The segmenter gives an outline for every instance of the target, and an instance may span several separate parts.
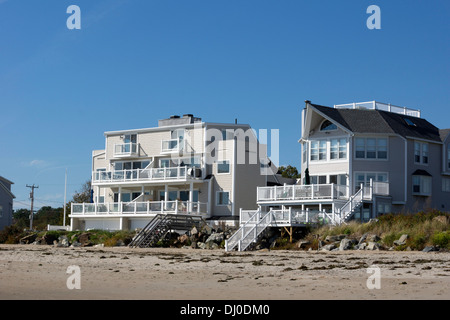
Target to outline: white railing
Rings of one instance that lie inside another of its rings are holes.
[[[370,101],[368,102],[364,102],[352,103],[346,104],[334,105],[334,108],[339,109],[367,109],[380,110],[390,112],[407,115],[419,118],[421,117],[421,111],[404,107],[397,106],[389,104],[379,102],[375,101]]]
[[[99,171],[93,172],[92,177],[93,183],[100,183],[123,182],[162,180],[186,180],[189,178],[195,179],[198,175],[194,173],[195,169],[187,166],[181,167],[154,168],[146,169],[135,169],[129,170],[107,171]]]
[[[365,189],[361,184],[361,187],[355,194],[351,196],[348,202],[346,203],[339,209],[338,210],[341,221],[345,221],[346,220],[352,215],[354,210],[361,205],[364,198],[364,189]]]
[[[206,216],[207,214],[207,203],[184,201],[148,201],[146,202],[126,202],[104,203],[72,203],[71,211],[71,215],[75,216],[94,215],[102,216],[106,215],[139,214],[160,214],[158,213],[185,214],[199,215]]]
[[[137,155],[138,153],[139,148],[139,144],[135,143],[125,143],[121,144],[115,144],[114,147],[114,156],[126,156]]]
[[[169,139],[167,140],[162,140],[161,143],[161,153],[171,153],[180,152],[184,150],[185,150],[186,144],[186,140],[173,139]]]
[[[348,199],[348,187],[334,184],[318,184],[314,185],[291,185],[268,187],[257,187],[257,201],[304,200],[331,199]]]
[[[275,227],[275,225],[285,224],[289,225],[294,224],[311,224],[320,223],[324,213],[317,210],[311,210],[307,209],[303,210],[299,209],[294,209],[290,207],[289,208],[276,210],[272,208],[270,211],[272,215],[272,223]],[[240,225],[244,224],[248,222],[254,222],[259,220],[264,213],[259,212],[259,210],[241,210],[240,215]],[[334,221],[338,218],[333,218]],[[256,212],[259,215],[255,215]]]

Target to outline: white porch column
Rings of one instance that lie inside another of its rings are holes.
[[[193,196],[193,182],[190,182],[189,200],[188,209],[189,212],[192,212]]]
[[[168,186],[166,183],[165,188],[164,199],[165,205],[165,209],[167,209],[167,202],[169,197]]]
[[[119,204],[122,200],[121,193],[122,193],[122,189],[119,185],[118,198],[118,199]]]

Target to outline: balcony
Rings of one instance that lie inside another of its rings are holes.
[[[305,202],[335,200],[348,200],[351,195],[349,192],[349,187],[344,185],[328,184],[317,184],[313,185],[292,185],[268,187],[258,187],[257,192],[257,199],[258,203],[269,202]],[[371,182],[366,185],[362,185],[364,189],[363,192],[365,200],[372,200],[372,195],[389,195],[389,182]],[[359,190],[360,187],[356,188]]]
[[[321,185],[292,185],[268,187],[258,187],[257,194],[257,202],[272,201],[288,201],[311,200],[323,200],[344,199],[348,198],[348,187],[334,184],[325,184]]]
[[[131,143],[115,144],[114,147],[114,157],[120,157],[118,158],[125,157],[135,157],[139,156],[139,144],[137,143],[133,143],[129,142]]]
[[[129,182],[157,182],[178,181],[197,180],[201,178],[201,169],[187,166],[181,167],[154,168],[144,169],[121,170],[115,171],[101,171],[93,172],[92,177],[92,184],[105,184]]]
[[[207,218],[207,203],[184,201],[148,201],[146,202],[126,202],[104,203],[72,203],[71,212],[71,217],[95,217],[128,216],[143,216],[159,214],[170,214],[197,215]]]
[[[180,153],[186,149],[186,142],[185,140],[175,139],[170,139],[168,140],[162,140],[161,143],[161,153],[165,154],[168,153]]]

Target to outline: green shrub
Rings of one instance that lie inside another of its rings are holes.
[[[432,237],[432,244],[435,245],[442,247],[440,248],[445,248],[450,249],[450,231],[443,231],[445,232],[441,232],[435,233]]]

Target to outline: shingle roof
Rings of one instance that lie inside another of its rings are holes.
[[[450,129],[440,129],[439,131],[442,142],[444,142],[446,138],[447,138],[450,133]]]
[[[337,122],[344,127],[355,133],[391,133],[398,134],[404,137],[409,137],[425,139],[438,142],[442,141],[439,129],[424,119],[380,110],[356,109],[337,109],[319,105],[311,104],[312,107]],[[405,118],[411,120],[416,126],[409,125],[405,122]]]

